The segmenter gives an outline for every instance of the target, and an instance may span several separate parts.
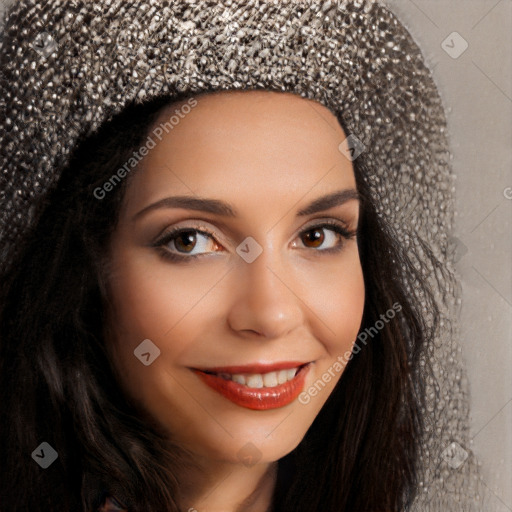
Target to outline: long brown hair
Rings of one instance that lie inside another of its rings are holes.
[[[19,258],[4,277],[0,307],[0,458],[2,465],[0,504],[1,512],[65,510],[95,512],[107,494],[116,496],[132,512],[178,512],[179,489],[176,476],[187,455],[169,441],[151,419],[141,413],[122,392],[112,370],[103,338],[105,299],[101,284],[106,244],[115,227],[127,179],[102,200],[95,199],[92,194],[142,143],[160,110],[171,102],[169,98],[159,98],[143,105],[131,105],[77,147],[68,166],[37,215],[39,220],[19,248]],[[422,316],[419,299],[431,296],[418,275],[418,294],[404,291],[403,274],[417,276],[417,272],[376,211],[366,178],[364,155],[353,161],[357,184],[362,201],[358,238],[366,289],[366,300],[361,331],[372,326],[398,301],[401,313],[388,321],[348,364],[340,380],[299,446],[279,462],[277,482],[272,507],[273,512],[350,511],[405,511],[414,497],[417,481],[417,464],[422,428],[423,375],[418,363],[422,351],[434,332]],[[31,458],[32,451],[45,440],[58,452],[58,459],[43,471]],[[430,311],[437,319],[437,309],[432,299]]]

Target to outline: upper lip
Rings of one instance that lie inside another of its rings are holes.
[[[296,368],[307,364],[311,361],[302,362],[298,361],[282,361],[284,362],[268,363],[257,363],[244,365],[217,367],[199,368],[193,368],[205,372],[217,373],[240,374],[263,374],[286,369]]]

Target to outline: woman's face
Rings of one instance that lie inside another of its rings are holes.
[[[109,347],[125,391],[169,432],[174,440],[200,457],[243,464],[278,460],[298,445],[336,385],[359,330],[364,306],[364,284],[356,237],[347,235],[357,229],[359,209],[353,166],[338,148],[345,136],[333,114],[321,104],[290,94],[261,91],[245,91],[199,96],[191,108],[175,105],[163,112],[150,133],[151,147],[128,185],[116,230],[111,241],[108,287],[111,302]],[[340,193],[337,200],[324,201],[326,196]]]

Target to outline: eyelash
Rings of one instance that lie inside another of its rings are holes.
[[[221,245],[215,238],[213,233],[204,226],[198,227],[180,227],[167,232],[151,245],[158,249],[164,258],[172,262],[185,262],[208,255],[206,253],[186,256],[179,255],[164,247],[175,239],[178,234],[186,232],[198,233],[211,238],[218,244]],[[331,254],[339,252],[344,248],[345,242],[357,236],[357,230],[350,230],[338,222],[331,220],[327,220],[303,230],[300,235],[320,229],[326,228],[342,236],[345,240],[333,248],[314,251],[317,252]]]

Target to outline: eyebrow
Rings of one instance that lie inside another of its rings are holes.
[[[144,208],[135,215],[132,220],[136,220],[145,214],[151,211],[162,208],[181,208],[205,212],[221,216],[234,218],[238,216],[238,211],[229,204],[221,200],[204,198],[193,196],[175,196],[165,198],[151,204]],[[355,200],[360,201],[360,195],[356,189],[351,188],[338,191],[319,197],[297,212],[296,216],[305,216],[321,212],[337,206],[340,206],[351,200]]]

